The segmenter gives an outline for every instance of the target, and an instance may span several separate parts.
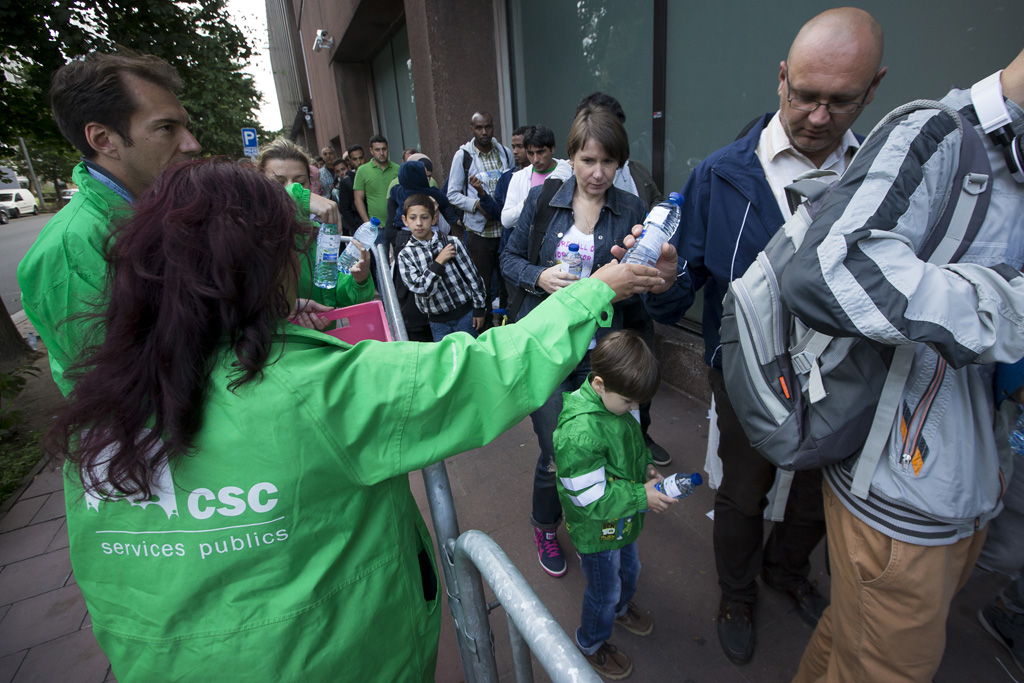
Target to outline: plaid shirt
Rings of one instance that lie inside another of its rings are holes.
[[[485,171],[497,171],[491,178],[484,182],[484,190],[493,196],[500,175],[504,172],[503,159],[497,145],[492,144],[490,152],[486,153],[480,152],[478,156],[479,161]],[[502,227],[499,216],[487,221],[480,235],[486,238],[496,238],[501,236]]]
[[[486,308],[484,284],[462,243],[457,239],[451,239],[446,236],[440,237],[435,233],[427,243],[412,237],[398,255],[399,272],[408,289],[414,293],[416,306],[429,317],[441,316],[472,301],[474,316],[484,316]],[[444,264],[437,263],[435,258],[448,243],[455,245],[455,256]]]

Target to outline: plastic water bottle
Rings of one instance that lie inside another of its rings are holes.
[[[1013,451],[1019,456],[1024,457],[1024,413],[1022,413],[1018,419],[1014,430],[1010,437],[1010,444]]]
[[[367,222],[362,224],[355,232],[352,239],[362,244],[365,248],[371,249],[376,240],[380,224],[380,220],[374,217]],[[342,272],[348,273],[359,261],[360,255],[360,250],[358,246],[350,241],[338,260],[338,269]]]
[[[672,192],[668,199],[651,210],[644,222],[644,229],[641,235],[623,257],[622,263],[638,263],[653,267],[661,253],[662,245],[672,237],[677,229],[681,218],[681,208],[683,199],[681,194]]]
[[[561,270],[578,278],[582,277],[582,257],[579,253],[579,245],[575,243],[568,244],[568,252],[561,264]]]
[[[685,497],[691,494],[696,486],[702,485],[703,481],[702,476],[698,473],[688,474],[676,473],[655,484],[655,488],[660,492],[673,498],[680,499]]]
[[[319,288],[332,289],[337,286],[338,276],[338,259],[341,241],[337,225],[325,223],[320,226],[317,242],[317,259],[314,271],[314,285]]]

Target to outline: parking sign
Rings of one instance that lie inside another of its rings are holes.
[[[258,153],[258,148],[257,131],[253,128],[242,128],[241,131],[242,135],[244,155],[248,157],[255,157]]]

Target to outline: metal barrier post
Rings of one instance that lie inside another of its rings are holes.
[[[493,540],[482,531],[470,530],[459,536],[454,549],[456,575],[465,597],[466,629],[478,642],[489,629],[486,606],[482,589],[476,590],[482,574],[516,628],[512,637],[516,671],[531,667],[529,660],[523,661],[526,652],[514,642],[517,636],[531,646],[533,653],[554,683],[598,683],[602,680],[555,620],[511,561]],[[477,660],[478,681],[497,681],[496,665],[492,654],[489,661]]]
[[[509,629],[509,634],[512,651],[515,674],[518,683],[533,683],[533,673],[531,664],[529,647],[515,623],[512,617],[506,611],[506,616]]]
[[[466,683],[477,683],[474,673],[474,664],[479,648],[479,641],[470,640],[462,627],[464,620],[462,603],[456,578],[452,551],[448,546],[460,535],[450,483],[443,460],[422,470],[438,550],[439,562],[449,606],[453,619]],[[376,265],[375,284],[383,303],[393,339],[397,341],[409,341],[391,274],[386,245],[372,245]],[[493,646],[490,640],[485,640],[485,645],[493,657]],[[342,241],[347,242],[353,238],[345,236]]]

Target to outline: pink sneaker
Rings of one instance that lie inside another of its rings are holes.
[[[555,530],[545,530],[535,527],[535,543],[537,544],[540,564],[544,571],[554,577],[559,577],[565,574],[567,567],[562,551],[558,542]]]

